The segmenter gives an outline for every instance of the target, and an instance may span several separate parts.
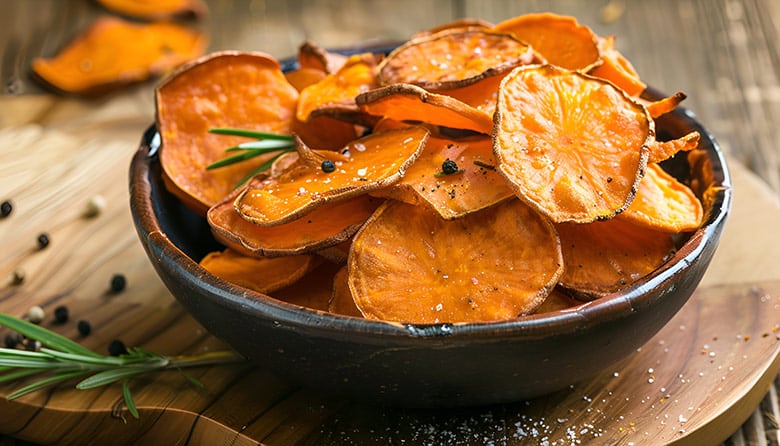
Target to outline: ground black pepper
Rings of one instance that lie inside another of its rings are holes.
[[[67,322],[69,317],[69,311],[67,307],[62,305],[55,308],[54,313],[54,317],[56,322],[61,324]]]
[[[12,203],[8,200],[4,200],[0,206],[0,218],[4,218],[8,217],[11,213],[13,209]]]
[[[126,285],[126,279],[124,275],[120,274],[116,274],[112,276],[110,284],[111,291],[114,293],[120,293],[125,289]]]
[[[127,349],[124,343],[120,340],[114,340],[109,344],[108,349],[109,355],[113,356],[117,356],[128,353]]]
[[[84,336],[88,336],[91,332],[91,325],[88,321],[84,320],[80,320],[77,324],[77,328],[80,335]]]
[[[42,233],[38,235],[37,240],[37,245],[39,250],[42,250],[46,248],[50,244],[50,240],[48,234],[46,233]]]
[[[333,161],[329,160],[325,159],[327,160],[322,161],[321,166],[322,171],[326,173],[330,173],[334,171],[335,171],[336,167]]]

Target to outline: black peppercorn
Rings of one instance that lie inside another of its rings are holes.
[[[11,349],[16,348],[16,346],[20,343],[21,339],[21,338],[18,334],[14,333],[8,333],[5,337],[5,347]]]
[[[8,217],[11,213],[13,209],[12,203],[8,200],[4,200],[0,205],[0,218],[4,218]]]
[[[37,245],[40,250],[44,249],[49,245],[50,241],[49,237],[47,233],[42,233],[38,235],[37,240]]]
[[[56,322],[61,324],[67,322],[67,321],[69,317],[69,311],[67,307],[63,305],[56,307],[54,311],[54,317]]]
[[[120,293],[125,289],[126,285],[126,279],[124,275],[120,274],[116,274],[112,276],[110,284],[111,292],[116,293]]]
[[[323,160],[321,164],[321,168],[323,172],[328,173],[335,171],[336,167],[332,160]]]
[[[88,321],[84,320],[80,320],[77,324],[77,328],[80,335],[84,336],[88,336],[91,332],[91,325]]]
[[[455,161],[454,161],[450,159],[446,159],[442,164],[442,172],[447,175],[452,174],[458,172],[458,167]]]
[[[128,353],[127,348],[121,340],[115,340],[110,343],[108,347],[108,351],[110,356],[117,356]]]

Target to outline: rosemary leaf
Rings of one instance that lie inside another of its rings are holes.
[[[257,139],[272,139],[288,141],[294,141],[290,135],[272,133],[268,132],[254,131],[245,129],[229,128],[211,128],[208,132],[217,134],[226,135],[239,136]]]
[[[140,417],[139,413],[132,398],[132,396],[129,387],[129,381],[125,379],[122,383],[122,392],[125,403],[129,411],[134,418],[139,419]]]
[[[42,371],[38,369],[17,369],[17,370],[0,375],[0,383],[3,383],[13,381],[30,376],[37,374],[42,373]]]
[[[105,356],[98,356],[100,357],[80,355],[71,353],[65,353],[45,348],[41,348],[40,352],[46,354],[53,358],[56,358],[61,360],[84,364],[90,364],[108,366],[119,366],[138,361],[139,360],[132,361],[123,357]]]
[[[71,340],[42,327],[4,313],[0,313],[0,325],[4,326],[28,338],[39,341],[43,345],[65,352],[81,354],[87,356],[102,356]]]
[[[66,380],[81,376],[89,372],[82,370],[71,370],[59,373],[31,384],[16,391],[7,396],[8,401],[27,394]]]
[[[294,147],[294,143],[292,141],[280,140],[261,140],[257,141],[252,141],[243,143],[236,146],[240,149],[249,150],[260,150],[265,151],[271,149],[291,148]]]
[[[128,378],[146,373],[164,369],[161,366],[153,364],[152,365],[127,367],[105,370],[90,376],[79,382],[76,386],[77,389],[84,390],[103,386]]]

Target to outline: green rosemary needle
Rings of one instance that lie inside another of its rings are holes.
[[[38,375],[41,379],[16,390],[6,397],[10,400],[21,396],[70,379],[83,378],[76,385],[77,389],[89,389],[103,386],[121,381],[123,397],[129,412],[138,419],[138,412],[129,389],[129,379],[140,375],[163,370],[178,370],[191,382],[198,386],[203,386],[196,379],[184,373],[181,369],[209,365],[245,362],[243,357],[232,351],[218,351],[192,356],[166,356],[139,348],[130,348],[126,354],[115,356],[109,356],[98,354],[67,338],[45,328],[4,313],[0,313],[0,326],[4,326],[31,340],[40,342],[42,346],[39,351],[29,351],[16,349],[0,348],[0,383],[11,382]]]
[[[236,153],[208,165],[206,169],[214,169],[238,163],[267,153],[278,152],[277,156],[273,158],[274,160],[283,153],[292,151],[296,148],[292,136],[288,135],[232,128],[213,128],[208,131],[216,134],[238,136],[252,138],[258,140],[244,143],[225,149],[226,153]],[[272,162],[264,163],[239,184],[243,184],[250,177],[269,168]]]

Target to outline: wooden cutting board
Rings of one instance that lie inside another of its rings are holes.
[[[0,432],[38,443],[75,444],[459,444],[482,443],[515,444],[579,440],[584,444],[715,444],[732,434],[756,407],[780,369],[780,235],[780,203],[766,186],[737,162],[730,163],[735,187],[734,208],[720,247],[702,285],[688,304],[656,337],[620,365],[558,393],[529,402],[455,411],[415,411],[375,407],[322,397],[315,390],[299,388],[263,368],[246,365],[207,367],[189,372],[205,385],[198,389],[176,372],[165,372],[136,379],[130,386],[141,418],[132,418],[123,405],[120,386],[79,392],[69,383],[11,401],[0,399]],[[32,305],[40,305],[48,312],[44,325],[102,353],[113,339],[168,355],[193,354],[225,348],[184,312],[156,277],[138,241],[128,209],[127,174],[129,162],[144,129],[151,121],[152,106],[142,91],[99,103],[52,99],[48,97],[0,98],[0,200],[12,200],[13,214],[0,221],[0,311],[20,316]],[[107,201],[104,210],[93,219],[82,216],[89,200],[98,194]],[[109,293],[110,278],[118,272],[127,277],[127,290],[117,294]],[[53,324],[52,310],[58,305],[68,305],[72,319],[64,324]],[[78,336],[76,320],[89,320],[94,331],[87,337]],[[52,242],[45,250],[36,249],[36,237],[45,231]],[[22,285],[11,285],[13,271],[25,272]],[[0,395],[7,395],[22,383],[0,385]]]

